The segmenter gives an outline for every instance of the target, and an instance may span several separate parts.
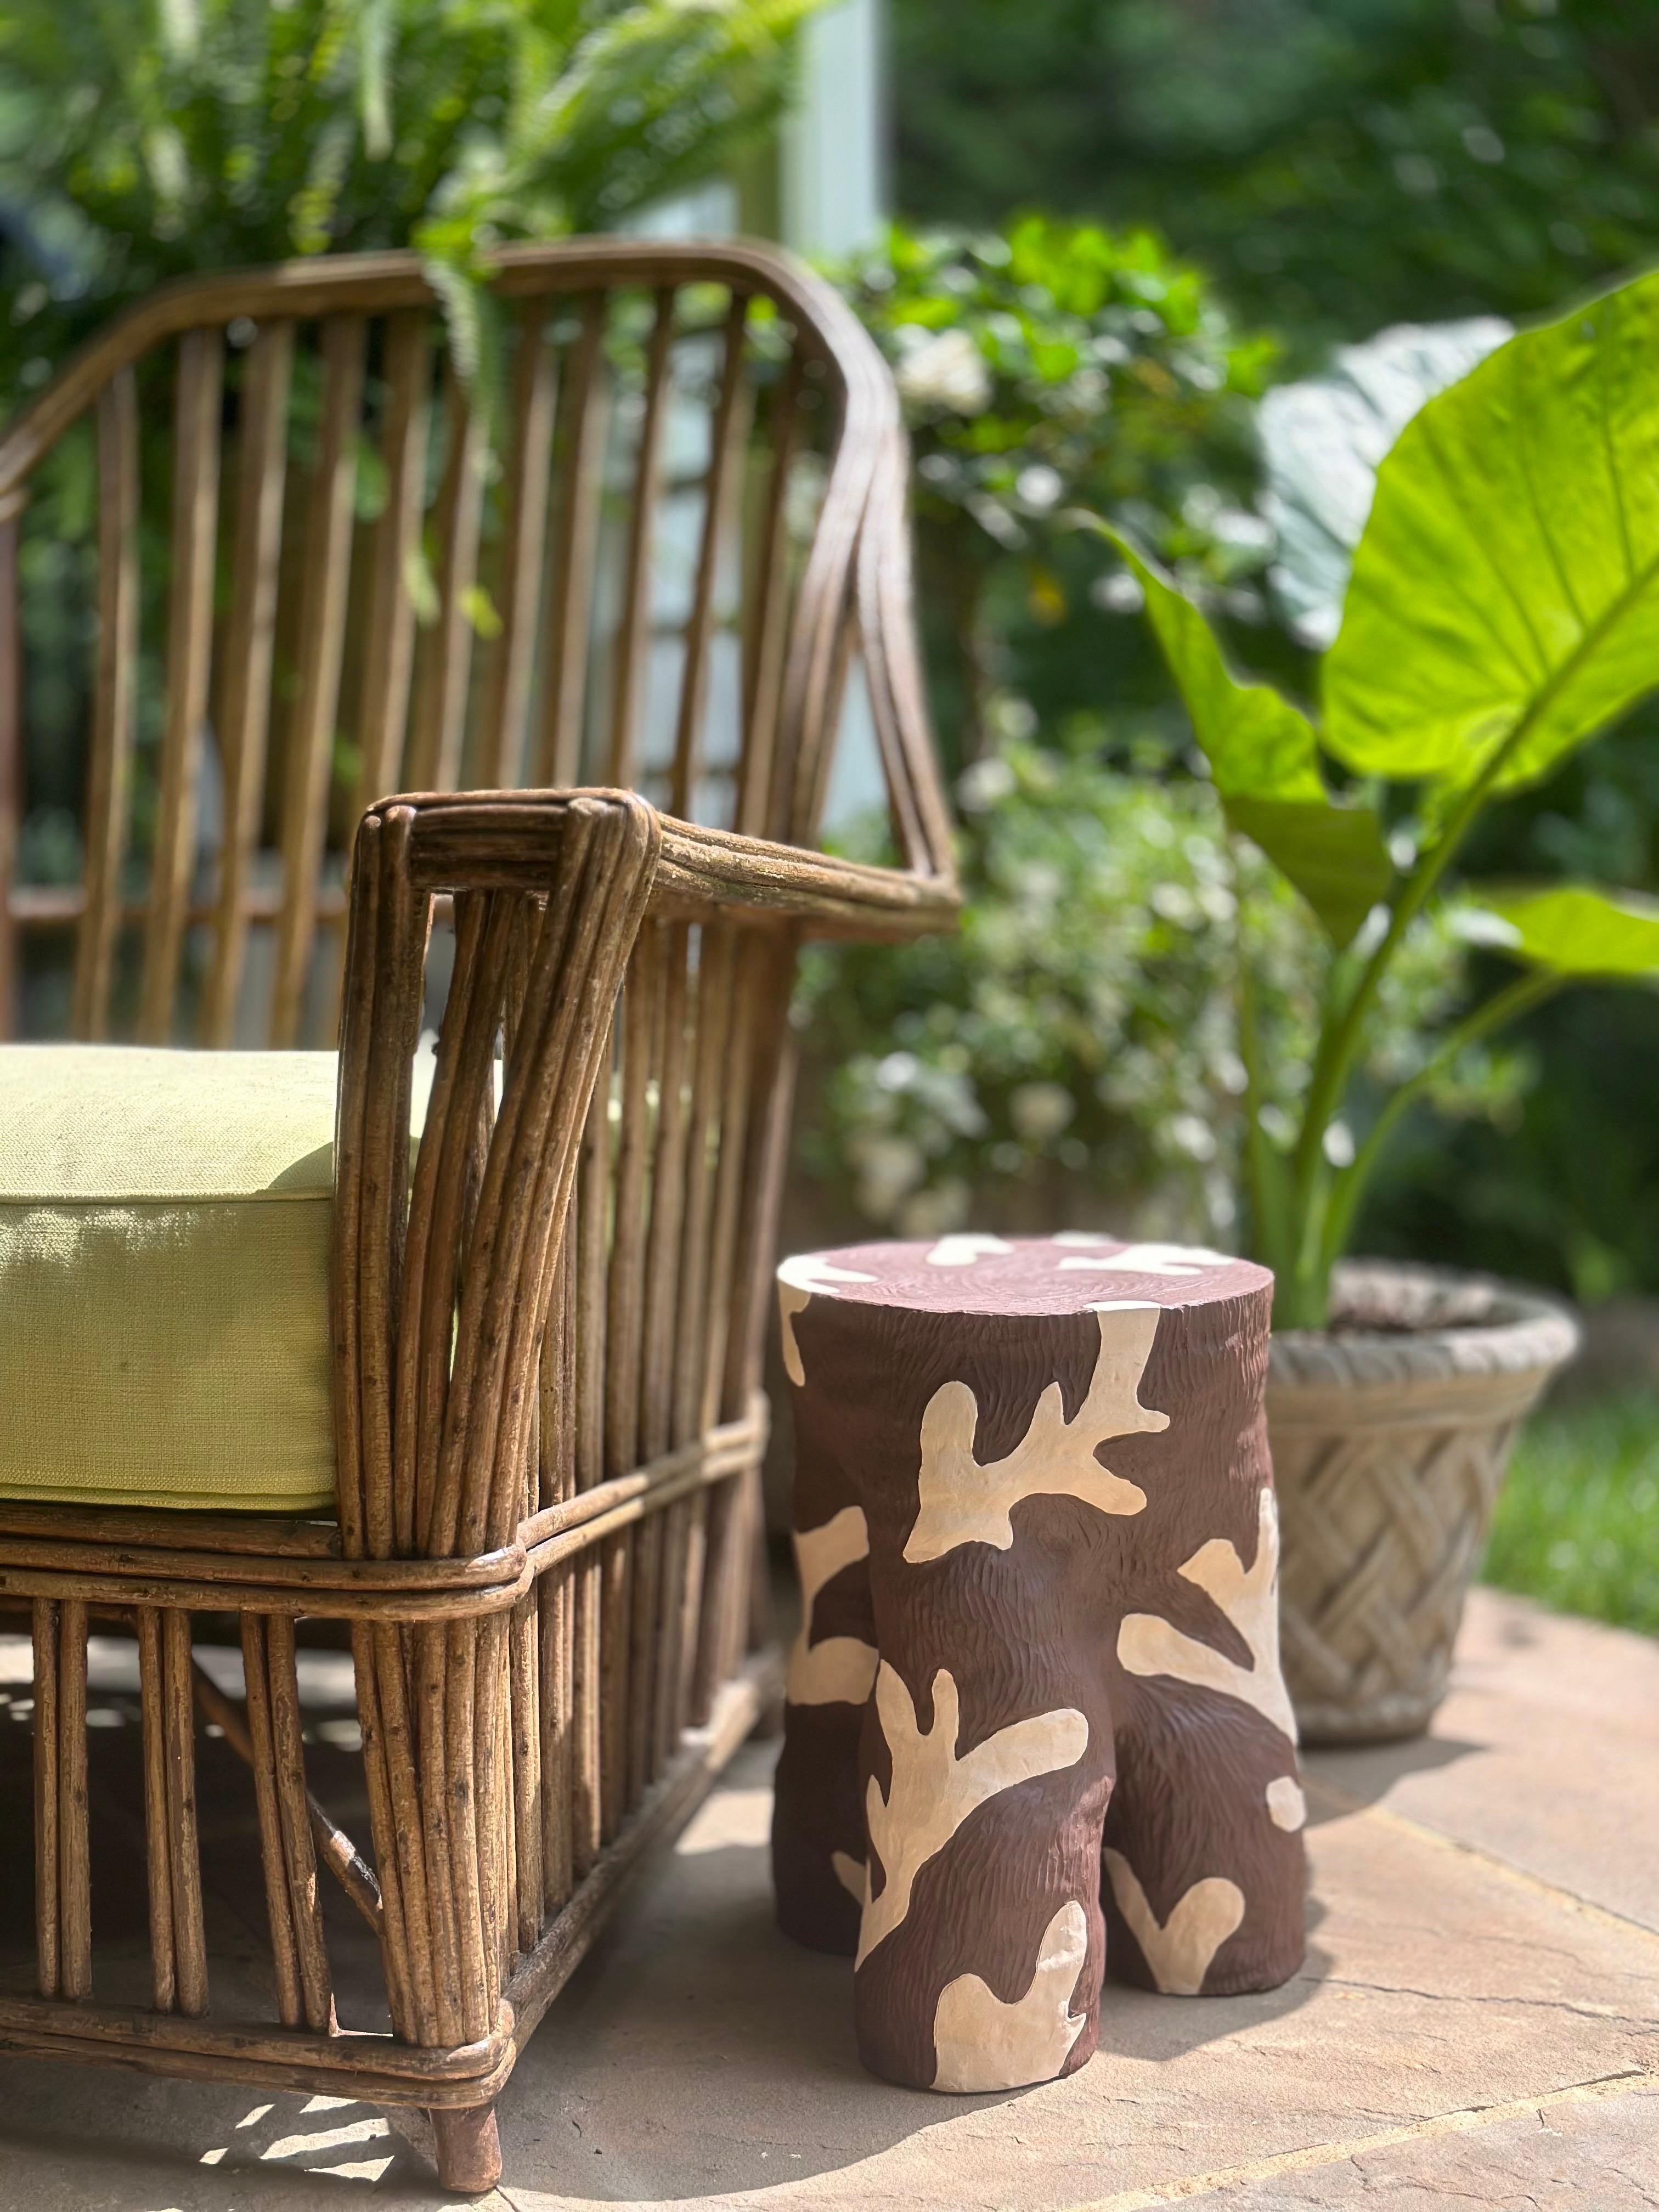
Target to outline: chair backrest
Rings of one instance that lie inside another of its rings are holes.
[[[908,606],[902,435],[890,376],[864,331],[827,285],[755,245],[580,240],[501,253],[481,365],[462,376],[434,295],[414,254],[319,259],[175,284],[132,308],[66,367],[0,437],[0,1031],[223,1044],[332,1042],[337,1010],[349,842],[364,805],[391,792],[591,785],[635,787],[672,815],[793,843],[813,841],[849,667],[861,663],[902,866],[936,881],[949,878],[948,833],[927,728]]]

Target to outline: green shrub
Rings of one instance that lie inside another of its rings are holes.
[[[1061,635],[1091,639],[1090,660],[1099,663],[1098,624],[1091,620],[1090,590],[1113,587],[1109,562],[1059,522],[1079,502],[1127,518],[1169,558],[1230,595],[1233,612],[1262,612],[1253,583],[1272,538],[1243,501],[1254,472],[1248,399],[1260,390],[1274,356],[1272,343],[1233,325],[1206,277],[1144,228],[1116,231],[1029,214],[994,232],[892,230],[880,247],[837,273],[848,297],[896,369],[912,443],[919,580],[945,751],[952,767],[978,757],[989,743],[992,702],[1000,689],[1025,694],[1023,640],[1036,633],[1072,708],[1122,699],[1121,688],[1068,663]],[[1149,668],[1123,638],[1124,659]]]
[[[973,1221],[1004,1231],[1112,1224],[1156,1235],[1235,1238],[1246,1073],[1239,1054],[1234,933],[1241,888],[1250,904],[1253,963],[1267,1036],[1261,1112],[1288,1135],[1316,1036],[1322,959],[1316,928],[1289,885],[1250,852],[1233,853],[1215,789],[1184,772],[1163,781],[1016,739],[969,769],[957,783],[966,907],[960,933],[902,947],[820,947],[808,957],[798,1011],[809,1060],[804,1154],[809,1173],[881,1229],[922,1236]],[[1379,1084],[1415,1074],[1464,986],[1462,949],[1441,923],[1414,928],[1390,977],[1370,1044],[1370,1071]],[[1516,1097],[1525,1067],[1517,1056],[1474,1053],[1437,1082],[1436,1100],[1449,1111],[1502,1116]]]

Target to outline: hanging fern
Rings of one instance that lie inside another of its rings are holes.
[[[57,0],[0,18],[0,272],[15,305],[0,330],[0,409],[15,405],[70,343],[119,304],[173,275],[323,252],[415,246],[432,264],[461,362],[475,371],[490,351],[476,277],[498,242],[615,226],[634,210],[720,169],[773,122],[787,83],[788,33],[819,0]]]

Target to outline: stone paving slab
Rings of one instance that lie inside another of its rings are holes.
[[[1425,2212],[1456,2201],[1502,2212],[1538,2212],[1554,2205],[1582,2212],[1637,2212],[1659,2201],[1659,2085],[1648,2081],[1595,2085],[1478,2114],[1454,2116],[1392,2140],[1382,2136],[1276,2162],[1253,2175],[1241,2174],[1188,2196],[1184,2201],[1237,2212],[1346,2212],[1346,2207],[1385,2204],[1390,2212]],[[1090,2212],[1140,2212],[1172,2201],[1167,2193],[1110,2200]]]
[[[674,1850],[647,1877],[533,2039],[501,2106],[507,2178],[494,2212],[565,2212],[607,2204],[714,2212],[1141,2212],[1176,2202],[1253,2212],[1301,2206],[1553,2205],[1602,2212],[1659,2203],[1659,1942],[1650,1856],[1659,1826],[1659,1647],[1479,1593],[1461,1649],[1458,1682],[1433,1736],[1415,1747],[1316,1754],[1309,1763],[1312,1878],[1309,1966],[1288,1989],[1255,1998],[1180,2001],[1108,1985],[1100,2056],[1071,2081],[1008,2095],[947,2100],[888,2087],[861,2073],[852,2043],[848,1965],[797,1951],[772,1929],[767,1885],[769,1747],[750,1746]],[[0,2057],[0,2212],[300,2212],[302,2207],[426,2208],[447,2201],[364,2106],[129,2077]]]
[[[1547,1881],[1659,1932],[1659,1856],[1653,1819],[1659,1797],[1659,1642],[1551,1613],[1480,1588],[1473,1592],[1461,1636],[1452,1688],[1425,1741],[1318,1754],[1313,1763],[1327,1783],[1486,1850]]]

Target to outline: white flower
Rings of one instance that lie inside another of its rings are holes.
[[[1090,597],[1094,605],[1105,611],[1120,614],[1137,613],[1145,605],[1144,590],[1138,580],[1127,569],[1118,569],[1096,578],[1090,588]]]
[[[1355,1157],[1356,1148],[1353,1135],[1345,1121],[1335,1120],[1326,1127],[1322,1141],[1322,1148],[1325,1157],[1331,1165],[1340,1170],[1352,1165]]]
[[[902,398],[910,404],[940,406],[963,416],[978,415],[990,405],[992,392],[990,373],[971,336],[965,330],[951,329],[931,337],[910,351],[898,367],[896,378]]]
[[[1016,775],[1009,763],[999,756],[990,755],[970,764],[959,777],[957,787],[957,799],[963,810],[971,813],[986,811],[1010,796],[1016,787]]]
[[[856,1197],[860,1211],[868,1218],[882,1223],[890,1218],[902,1200],[926,1180],[927,1164],[920,1147],[908,1139],[894,1136],[875,1136],[864,1139],[851,1148],[856,1176]]]
[[[1073,1119],[1076,1110],[1075,1101],[1066,1088],[1056,1082],[1044,1081],[1019,1085],[1010,1096],[1010,1115],[1017,1133],[1027,1144],[1042,1145],[1060,1135]]]
[[[1028,511],[1044,514],[1055,506],[1065,490],[1064,481],[1058,471],[1047,464],[1036,463],[1027,466],[1018,473],[1015,487],[1017,497]]]
[[[1184,1155],[1200,1163],[1212,1159],[1216,1156],[1217,1144],[1213,1132],[1203,1119],[1194,1114],[1183,1114],[1174,1116],[1168,1127],[1169,1138],[1175,1147]]]

